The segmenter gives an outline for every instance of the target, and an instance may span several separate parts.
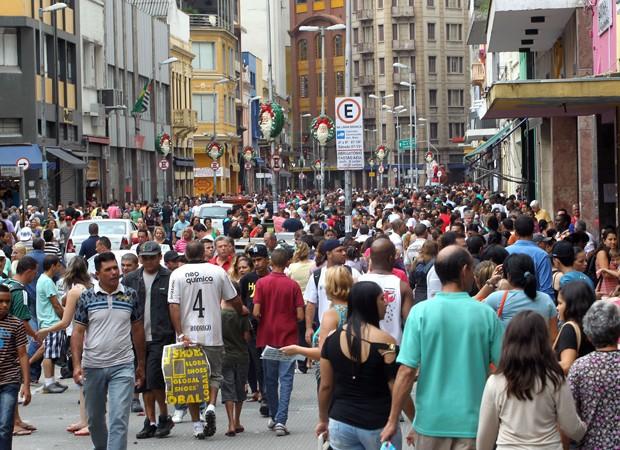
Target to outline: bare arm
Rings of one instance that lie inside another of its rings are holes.
[[[297,321],[303,321],[305,317],[304,312],[304,308],[302,307],[297,307],[296,309]]]
[[[550,336],[550,341],[552,345],[555,341],[558,334],[558,321],[557,316],[551,318],[548,323],[548,327]]]
[[[321,378],[318,396],[319,398],[319,423],[317,424],[316,431],[317,435],[327,432],[329,418],[328,416],[330,403],[332,398],[333,390],[333,369],[329,360],[322,357],[320,361],[321,373]]]
[[[401,294],[401,311],[403,323],[405,323],[410,311],[413,306],[414,302],[413,292],[410,286],[406,282],[401,281],[401,288],[400,286]]]
[[[135,375],[137,388],[143,386],[144,380],[145,354],[145,337],[144,324],[143,320],[137,320],[131,323],[131,331],[134,348],[136,355],[137,365]]]
[[[392,401],[390,413],[388,421],[381,434],[381,442],[389,441],[396,433],[399,423],[400,415],[406,400],[410,395],[417,372],[416,368],[409,367],[405,365],[401,365],[397,374],[392,391]]]
[[[260,319],[261,315],[260,309],[261,305],[255,303],[253,307],[253,315],[258,319]]]
[[[29,360],[25,344],[21,346],[17,347],[17,351],[22,377],[21,395],[24,399],[23,401],[23,405],[26,406],[30,403],[31,398],[30,387],[30,369]]]
[[[82,383],[82,369],[81,365],[83,346],[84,334],[87,326],[76,322],[74,325],[72,334],[71,339],[71,345],[73,368],[74,366],[73,374],[73,378],[76,384],[81,385]]]
[[[56,314],[59,318],[63,318],[64,310],[57,297],[58,296],[52,296],[48,298]]]
[[[316,309],[316,305],[308,301],[306,305],[305,316],[306,329],[305,336],[306,341],[309,345],[311,343],[313,331],[313,326],[314,317]]]
[[[37,332],[37,336],[42,339],[48,334],[62,330],[67,328],[73,319],[77,303],[84,288],[76,286],[70,290],[66,297],[66,302],[62,316],[62,319],[51,327],[42,329]]]
[[[180,308],[179,304],[173,303],[169,303],[169,311],[171,322],[177,336],[182,335],[182,328],[180,316]]]
[[[562,368],[565,375],[567,375],[574,361],[578,358],[578,354],[577,350],[571,348],[567,348],[562,351],[560,355],[560,359],[559,363]]]

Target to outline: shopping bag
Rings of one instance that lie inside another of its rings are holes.
[[[200,345],[191,345],[186,347],[181,343],[164,346],[162,358],[162,367],[166,388],[166,402],[173,405],[180,404],[200,403],[209,401],[209,382],[210,366],[205,352]]]

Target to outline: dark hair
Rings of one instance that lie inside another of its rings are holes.
[[[456,232],[448,231],[441,236],[439,240],[439,248],[442,249],[448,246],[456,244],[456,240],[458,236]]]
[[[468,251],[460,247],[454,247],[447,256],[445,255],[442,256],[440,252],[435,262],[435,269],[442,285],[444,285],[450,282],[459,282],[461,270],[465,266],[473,266],[473,260]]]
[[[512,286],[523,289],[525,294],[532,300],[535,300],[537,293],[537,279],[535,273],[535,266],[531,257],[526,254],[512,254],[507,257],[503,263],[503,270],[506,277]]]
[[[47,271],[55,265],[59,263],[60,259],[55,255],[47,255],[44,257],[43,266],[43,271]]]
[[[95,223],[91,223],[88,228],[89,234],[92,235],[97,235],[99,231],[99,228],[97,224]]]
[[[137,234],[144,233],[146,233],[148,238],[149,233],[148,228],[140,228],[139,230],[138,228]]]
[[[509,218],[506,218],[502,220],[502,224],[506,230],[510,231],[514,230],[514,224],[513,220]]]
[[[514,396],[520,401],[533,400],[533,390],[540,384],[539,394],[544,391],[548,382],[552,383],[555,390],[559,389],[564,380],[564,374],[551,347],[549,335],[544,318],[536,312],[529,310],[524,310],[514,316],[508,325],[504,335],[500,362],[496,373],[505,376],[507,397]]]
[[[378,327],[380,320],[377,305],[377,298],[383,294],[383,290],[377,283],[370,281],[361,281],[353,284],[348,296],[348,305],[347,318],[346,337],[349,354],[351,359],[358,367],[362,362],[362,325],[369,324]]]
[[[45,241],[43,239],[39,238],[34,238],[32,244],[33,249],[38,250],[43,250],[45,245]]]
[[[611,258],[610,254],[610,250],[604,243],[604,242],[607,238],[609,234],[614,234],[617,238],[617,233],[615,228],[611,227],[606,227],[608,228],[603,229],[601,233],[601,235],[600,242],[598,247],[594,253],[594,255],[597,255],[601,250],[605,251],[608,260],[612,259]]]
[[[113,261],[116,262],[116,258],[113,252],[104,252],[104,253],[98,254],[95,256],[94,261],[95,265],[95,269],[97,272],[100,271],[101,267],[104,262],[109,262]]]
[[[5,293],[10,293],[10,287],[4,284],[0,284],[0,292]]]
[[[467,247],[469,251],[472,255],[479,255],[485,243],[484,239],[480,236],[479,235],[475,235],[473,236],[472,236],[466,241]]]
[[[277,248],[271,253],[271,264],[275,267],[281,268],[281,269],[286,267],[286,265],[290,258],[289,252],[283,249]]]
[[[110,240],[108,237],[102,236],[96,241],[105,247],[106,249],[111,250],[112,245]]]
[[[547,221],[545,219],[541,219],[538,223],[539,223],[539,229],[542,231],[547,229],[549,225]]]
[[[487,227],[492,231],[497,232],[499,228],[499,222],[497,218],[493,215],[494,216],[490,216],[487,220]]]
[[[576,280],[568,283],[561,287],[559,293],[562,297],[566,305],[564,313],[564,318],[566,322],[573,321],[577,323],[581,326],[583,318],[588,310],[595,300],[595,294],[588,284],[583,281]]]
[[[36,270],[38,265],[36,260],[33,258],[28,256],[24,256],[18,261],[16,269],[16,272],[19,276],[29,270]]]
[[[185,255],[188,261],[195,262],[202,261],[204,258],[204,246],[202,242],[198,241],[190,241],[187,245],[185,252]]]
[[[534,229],[534,223],[533,219],[529,216],[525,215],[520,215],[515,221],[515,230],[516,234],[520,237],[528,237],[533,235]]]
[[[49,229],[45,229],[43,233],[43,238],[45,242],[52,242],[54,238],[53,233],[53,231]]]

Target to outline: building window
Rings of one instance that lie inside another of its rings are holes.
[[[399,33],[398,28],[398,24],[392,24],[392,39],[394,40],[398,40]]]
[[[448,106],[451,107],[463,107],[464,99],[464,90],[460,89],[449,89],[448,92]]]
[[[360,76],[360,65],[359,61],[354,61],[354,77],[357,78]]]
[[[17,35],[17,30],[14,28],[0,28],[0,66],[19,66],[18,58]]]
[[[369,58],[363,60],[364,69],[364,73],[366,76],[370,76],[374,75],[374,60]]]
[[[302,75],[299,77],[299,81],[300,97],[303,98],[307,98],[308,96],[309,84],[307,75]]]
[[[193,109],[197,111],[198,121],[203,122],[216,122],[216,110],[217,94],[192,94],[192,105]]]
[[[322,48],[321,37],[320,33],[317,33],[316,37],[315,35],[315,43],[316,57],[317,59],[321,59],[322,57]]]
[[[379,9],[383,9],[383,0],[377,0],[377,8]]]
[[[448,56],[447,59],[447,73],[452,74],[462,74],[463,72],[463,57],[457,56]]]
[[[429,89],[429,106],[432,107],[437,107],[437,90],[435,89]]]
[[[458,42],[462,41],[462,24],[446,24],[446,39],[449,41],[453,41]]]
[[[215,70],[215,44],[212,42],[192,42],[192,51],[196,56],[192,61],[192,65],[194,69],[201,70]]]
[[[380,59],[379,57],[379,75],[384,75],[385,73],[385,60],[382,56]]]
[[[434,41],[436,40],[435,27],[435,23],[430,22],[428,23],[427,24],[427,40],[430,41]]]
[[[19,136],[22,134],[21,125],[21,119],[11,119],[8,118],[4,119],[0,119],[0,136]]]
[[[384,40],[384,27],[381,23],[379,26],[378,24],[378,42],[383,42]]]
[[[333,52],[335,57],[339,57],[344,55],[343,48],[343,40],[342,35],[338,35],[334,37],[333,44],[334,48]]]
[[[434,8],[435,6],[435,1],[433,0],[427,0],[426,3],[427,3],[427,7],[430,8]]]
[[[415,40],[415,24],[416,23],[412,22],[410,23],[409,24],[409,39],[411,40]]]
[[[359,28],[354,28],[353,31],[353,43],[356,44],[360,42],[359,35]]]
[[[431,141],[438,141],[438,123],[436,122],[431,122],[429,126],[429,136]]]
[[[437,73],[436,62],[436,56],[429,56],[428,59],[428,68],[429,74],[435,74]]]
[[[344,72],[336,72],[336,95],[340,96],[344,95],[345,89],[345,81]]]
[[[445,0],[445,6],[446,8],[459,9],[461,8],[461,0]]]
[[[299,61],[306,61],[308,58],[308,49],[307,40],[303,39],[299,41],[298,46],[298,52],[299,56],[298,57]]]
[[[449,124],[449,137],[450,139],[463,137],[465,133],[464,132],[465,125],[461,122],[452,122],[450,123]]]

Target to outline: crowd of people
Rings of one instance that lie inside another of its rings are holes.
[[[540,203],[470,185],[354,193],[351,231],[345,230],[344,194],[331,190],[322,201],[317,192],[284,192],[274,213],[269,193],[236,199],[220,227],[198,215],[205,198],[118,204],[60,205],[54,211],[9,209],[0,213],[0,264],[3,279],[0,285],[0,448],[11,448],[13,436],[30,435],[37,427],[21,418],[20,410],[31,402],[31,385],[40,385],[42,393],[62,395],[68,386],[55,378],[71,378],[80,388],[80,419],[66,428],[77,436],[90,436],[95,449],[126,449],[130,414],[145,412],[144,428],[135,431],[137,439],[164,438],[189,414],[194,438],[205,439],[217,433],[216,408],[219,397],[228,418],[223,433],[231,438],[243,433],[243,403],[260,402],[259,412],[267,419],[266,428],[278,436],[289,435],[288,414],[296,374],[312,371],[316,377],[317,433],[333,450],[403,448],[403,440],[419,449],[565,449],[620,450],[620,254],[615,226],[591,231],[580,216],[578,205],[555,211],[553,219]],[[161,363],[164,346],[176,343],[203,348],[210,366],[208,402],[168,406]],[[125,218],[134,222],[138,229],[132,248],[119,262],[94,221],[78,254],[67,262],[63,256],[73,225],[89,219]],[[277,350],[279,358],[260,357],[267,346]],[[95,272],[90,273],[86,260],[94,256]]]

